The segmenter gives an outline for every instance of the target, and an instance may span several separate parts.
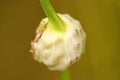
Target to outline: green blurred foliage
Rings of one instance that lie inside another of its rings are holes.
[[[72,80],[120,80],[120,52],[119,48],[120,42],[119,44],[120,38],[120,0],[51,0],[57,12],[63,13],[67,13],[79,20],[80,20],[83,27],[87,35],[86,45],[86,49],[85,54],[83,54],[80,61],[70,67]],[[0,64],[0,80],[60,80],[59,76],[59,72],[55,71],[50,71],[42,64],[40,64],[32,59],[32,54],[29,53],[31,39],[35,34],[35,30],[37,27],[41,19],[45,16],[41,7],[39,4],[38,0],[0,0],[0,37],[1,35],[0,42]]]

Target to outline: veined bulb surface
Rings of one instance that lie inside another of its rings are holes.
[[[48,20],[48,18],[44,18],[41,22],[36,31],[36,35],[34,39],[31,43],[31,51],[33,54],[35,60],[44,64],[51,70],[55,70],[62,71],[66,69],[72,64],[79,60],[81,56],[81,55],[84,51],[85,47],[85,43],[86,35],[83,29],[82,28],[81,24],[76,20],[67,14],[58,14],[59,16],[67,25],[62,27],[66,27],[66,30],[64,31],[59,31],[54,29],[50,27]]]

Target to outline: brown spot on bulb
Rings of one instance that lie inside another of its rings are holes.
[[[38,42],[42,35],[42,33],[38,33],[35,38],[34,41],[34,42]]]
[[[76,34],[78,35],[79,33],[77,29],[75,29]]]
[[[76,60],[80,59],[78,58],[80,57],[76,56]]]
[[[81,28],[80,31],[81,35],[83,32]]]
[[[72,64],[72,62],[74,61],[70,60],[70,64]]]

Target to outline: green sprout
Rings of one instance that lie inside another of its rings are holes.
[[[64,30],[66,28],[62,26],[66,25],[65,24],[57,14],[54,9],[49,0],[39,0],[44,11],[49,20],[50,25],[56,29],[60,30]]]

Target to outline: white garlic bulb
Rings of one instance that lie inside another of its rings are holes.
[[[58,14],[61,19],[66,23],[66,27],[65,31],[59,31],[52,28],[51,27],[49,24],[48,18],[43,19],[38,27],[36,31],[36,35],[35,39],[31,42],[31,47],[32,45],[31,52],[33,53],[34,57],[35,60],[39,62],[43,63],[51,70],[57,70],[62,71],[66,69],[72,64],[79,60],[81,56],[81,55],[84,51],[85,47],[85,41],[86,35],[80,23],[67,14]]]

